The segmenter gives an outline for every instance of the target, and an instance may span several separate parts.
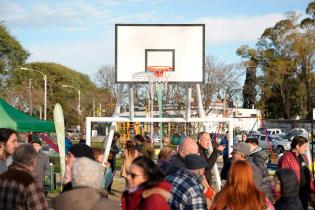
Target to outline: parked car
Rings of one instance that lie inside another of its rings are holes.
[[[268,135],[274,135],[283,134],[282,130],[279,128],[268,128],[267,131]]]
[[[291,141],[289,137],[288,136],[288,135],[281,133],[276,135],[285,140]]]
[[[289,133],[288,131],[287,135],[291,141],[295,136],[302,136],[308,139],[309,139],[310,133],[307,129],[303,128],[296,128],[292,129]]]
[[[276,135],[271,135],[269,136],[268,137],[269,141],[272,148],[272,150],[277,151],[277,153],[282,153],[287,150],[291,150],[290,149],[291,142]],[[252,136],[258,139],[259,146],[264,149],[268,149],[270,148],[268,143],[267,136],[263,134],[258,135]]]
[[[280,128],[266,128],[268,135],[273,135],[284,134]],[[257,131],[262,134],[266,134],[265,128],[259,128]]]

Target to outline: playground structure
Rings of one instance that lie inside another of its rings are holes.
[[[162,123],[203,123],[205,128],[208,123],[214,122],[218,123],[223,122],[228,123],[229,139],[233,139],[234,118],[214,118],[206,117],[203,107],[200,88],[200,84],[204,82],[205,52],[205,24],[115,24],[115,44],[116,50],[115,55],[116,83],[120,84],[118,93],[117,102],[113,117],[86,117],[86,126],[87,144],[91,146],[91,122],[109,122],[111,125],[105,149],[103,161],[107,161],[114,132],[118,122],[139,122],[150,123],[153,128],[153,123],[160,123],[160,136],[162,137],[163,133]],[[186,106],[185,117],[173,118],[166,118],[162,116],[163,93],[166,92],[168,83],[184,83],[187,85],[186,94]],[[134,117],[134,101],[133,97],[134,93],[133,84],[138,83],[148,84],[149,117]],[[120,117],[120,111],[122,100],[123,84],[129,84],[129,117]],[[191,117],[191,107],[192,89],[193,85],[196,89],[198,104],[198,117]],[[153,117],[153,104],[156,94],[159,107],[159,118]],[[213,168],[216,179],[216,184],[218,190],[221,186],[221,182],[217,165]],[[213,149],[211,144],[208,151],[211,153]],[[233,141],[229,141],[229,147],[233,145]],[[162,147],[162,138],[159,145]],[[151,138],[153,129],[151,129]]]

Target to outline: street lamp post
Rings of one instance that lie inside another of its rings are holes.
[[[43,75],[44,81],[44,120],[47,120],[47,75],[42,72],[38,70],[31,69],[23,67],[19,68],[22,70],[32,71],[37,72]]]
[[[66,85],[60,85],[63,87],[71,88],[77,90],[78,94],[78,107],[79,121],[79,131],[81,127],[80,128],[81,118],[81,110],[80,106],[81,102],[80,103],[81,99],[81,95],[80,90],[72,86]]]

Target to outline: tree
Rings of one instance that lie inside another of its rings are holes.
[[[305,88],[306,94],[306,112],[309,118],[311,117],[312,105],[311,95],[312,87],[311,89],[312,71],[314,66],[315,58],[314,60],[315,50],[315,1],[309,3],[306,9],[306,13],[310,16],[301,21],[300,28],[304,31],[301,33],[297,33],[292,36],[293,43],[291,48],[294,53],[294,56],[297,61],[298,65],[298,69],[301,77],[301,81],[303,82]],[[315,102],[312,103],[315,105]]]
[[[243,63],[246,69],[246,75],[245,82],[243,88],[243,108],[249,108],[249,109],[253,108],[256,102],[256,93],[257,95],[256,87],[257,83],[256,78],[256,70],[258,66],[257,53],[255,49],[250,48],[246,45],[244,45],[237,49],[236,54],[244,58],[249,59]]]
[[[311,108],[311,97],[310,80],[314,62],[313,60],[315,50],[314,25],[310,25],[311,22],[302,21],[302,25],[298,23],[298,16],[292,12],[287,14],[289,15],[287,19],[279,21],[274,27],[266,29],[258,43],[258,47],[262,58],[262,67],[265,77],[265,89],[272,88],[276,91],[278,91],[282,104],[283,117],[288,118],[293,117],[297,114],[303,118],[310,116]],[[291,91],[295,89],[304,97],[300,97],[296,92]],[[299,113],[295,112],[297,106],[299,106]],[[271,85],[270,81],[274,81]]]
[[[235,65],[228,65],[224,63],[216,61],[214,57],[206,56],[205,71],[205,84],[201,85],[203,104],[206,114],[212,111],[211,107],[211,103],[219,99],[223,99],[225,98],[228,103],[228,107],[235,107],[233,101],[235,101],[241,91],[239,82],[238,82],[241,75]]]
[[[4,24],[0,22],[0,97],[5,97],[7,92],[6,86],[8,77],[10,77],[9,72],[13,69],[25,63],[26,59],[28,58],[30,54],[22,47],[18,40],[15,39],[7,30]]]
[[[81,128],[84,124],[83,121],[86,116],[92,116],[92,107],[94,98],[105,98],[107,97],[106,93],[100,94],[98,89],[88,76],[56,63],[43,63],[35,62],[24,65],[28,68],[38,70],[47,75],[48,84],[47,89],[47,120],[53,120],[53,111],[55,103],[60,103],[63,108],[66,126],[69,127],[74,125],[78,125],[80,119]],[[18,68],[11,71],[11,75],[9,79],[7,88],[9,93],[6,99],[11,104],[23,111],[28,111],[29,106],[28,99],[28,81],[31,77],[33,86],[32,93],[33,91],[33,112],[38,118],[39,114],[39,110],[38,107],[43,107],[44,84],[43,77],[37,72],[21,70]],[[80,118],[77,110],[78,102],[78,93],[75,89],[62,87],[62,85],[72,86],[80,90],[81,96],[81,109],[82,113]]]
[[[315,37],[315,0],[307,6],[306,12],[310,17],[306,18],[299,23],[299,16],[294,12],[287,13],[287,18],[278,22],[272,27],[265,29],[258,42],[255,49],[250,49],[246,46],[242,46],[237,50],[237,54],[247,59],[244,63],[248,66],[253,65],[258,66],[261,73],[257,80],[260,90],[260,99],[257,104],[259,108],[263,109],[266,117],[275,118],[292,118],[298,116],[305,118],[310,116],[311,108],[315,103],[312,99],[313,94],[312,83],[312,79],[314,75],[312,71],[314,67]],[[245,108],[247,104],[246,94],[254,98],[254,94],[250,95],[254,91],[253,84],[250,80],[246,80],[243,91]],[[256,74],[255,70],[247,69],[247,76],[254,79]]]
[[[115,107],[117,100],[119,89],[119,84],[115,84],[115,67],[111,65],[103,65],[98,71],[94,80],[98,88],[104,92],[107,96],[108,97],[106,101],[99,101],[98,103],[104,104],[108,109],[107,110],[106,115],[108,116],[112,116],[114,112]],[[123,85],[122,90],[123,90],[121,95],[123,104],[121,104],[122,107],[129,103],[128,98],[128,90],[127,85],[122,84],[120,85]]]

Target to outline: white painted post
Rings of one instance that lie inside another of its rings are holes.
[[[191,100],[192,88],[190,86],[187,88],[187,92],[186,107],[186,119],[188,122],[191,116]]]
[[[116,126],[116,122],[112,122],[110,129],[110,130],[107,141],[104,153],[103,162],[107,162],[110,151],[111,146],[114,133]],[[118,118],[120,114],[120,109],[122,101],[122,100],[123,84],[119,85],[119,89],[118,91],[116,105],[115,110],[113,116],[114,118]]]
[[[202,100],[200,86],[199,84],[196,84],[197,95],[198,101],[198,107],[199,117],[202,118],[206,118],[202,103]],[[220,190],[221,188],[221,180],[217,164],[214,164],[212,171],[214,173],[216,182],[216,186],[217,190]],[[211,141],[208,150],[210,155],[213,151],[213,147]],[[209,183],[210,185],[212,184],[210,183]],[[204,127],[205,129],[205,124]]]
[[[232,153],[231,145],[232,147],[234,142],[233,135],[233,129],[234,125],[232,120],[229,120],[228,127],[228,131],[229,133],[228,138],[229,142],[228,140],[228,145],[229,157],[231,157],[231,151]]]
[[[132,85],[129,85],[129,108],[130,120],[133,121],[134,119],[134,102],[133,93],[133,89]]]

